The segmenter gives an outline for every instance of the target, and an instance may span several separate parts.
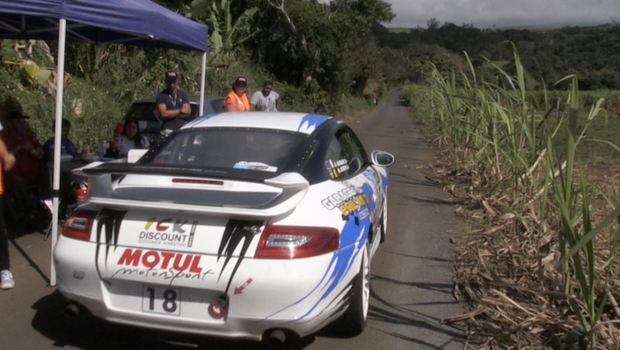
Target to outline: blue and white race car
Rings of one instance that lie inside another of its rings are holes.
[[[92,163],[73,172],[89,178],[89,197],[67,220],[53,253],[59,290],[73,306],[88,310],[93,315],[112,322],[170,331],[281,342],[290,334],[301,337],[314,333],[331,324],[342,333],[354,335],[363,331],[367,321],[370,290],[370,262],[386,234],[388,167],[395,159],[390,153],[374,151],[368,155],[354,133],[344,122],[328,116],[309,114],[248,112],[210,115],[194,120],[144,153],[136,163]]]

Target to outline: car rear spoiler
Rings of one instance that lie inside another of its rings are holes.
[[[281,215],[294,209],[305,196],[309,188],[309,182],[299,173],[290,172],[277,175],[267,172],[231,169],[209,169],[173,166],[169,165],[146,164],[110,163],[94,162],[83,167],[73,170],[73,174],[89,177],[89,192],[87,202],[117,209],[145,209],[155,211],[172,211],[243,217],[270,217]],[[195,178],[222,179],[229,181],[240,181],[261,183],[282,190],[281,194],[266,205],[259,207],[251,207],[202,205],[182,203],[173,203],[169,201],[150,201],[119,198],[114,192],[112,185],[112,174],[119,175],[135,174],[140,175],[171,176],[179,176]]]

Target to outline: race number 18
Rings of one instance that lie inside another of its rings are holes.
[[[143,288],[143,295],[142,308],[143,312],[147,312],[171,315],[180,315],[181,301],[181,289],[156,287],[144,285]]]

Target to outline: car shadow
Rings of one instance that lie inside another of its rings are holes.
[[[66,302],[59,292],[55,292],[43,297],[32,305],[36,312],[31,324],[33,328],[47,338],[52,340],[55,347],[63,347],[68,346],[88,350],[183,350],[187,349],[218,350],[262,350],[281,349],[300,350],[305,348],[314,342],[314,336],[299,339],[295,339],[281,346],[275,347],[265,342],[261,343],[248,340],[232,340],[217,338],[182,334],[115,324],[91,316],[81,315],[76,318],[69,317],[65,312]]]

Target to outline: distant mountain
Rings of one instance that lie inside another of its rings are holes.
[[[422,63],[426,61],[441,62],[447,53],[464,64],[465,51],[475,67],[483,67],[488,60],[510,65],[514,62],[512,47],[508,42],[512,42],[516,46],[522,63],[528,75],[535,85],[545,84],[548,89],[559,88],[553,83],[570,74],[578,75],[580,89],[587,90],[607,89],[620,91],[620,24],[610,24],[591,26],[563,23],[553,27],[549,25],[498,29],[481,29],[470,26],[458,26],[452,23],[444,23],[431,29],[389,28],[378,25],[372,30],[381,46],[402,52],[409,60]]]
[[[558,22],[547,21],[547,22],[519,24],[502,24],[501,26],[492,24],[481,24],[477,25],[473,24],[467,24],[462,26],[472,26],[479,29],[495,29],[499,30],[518,29],[555,29],[565,27],[587,27],[605,25],[613,23],[609,21],[593,21],[571,22],[566,21]],[[383,26],[394,32],[402,32],[409,31],[412,29],[427,29],[426,25],[413,27],[401,26],[390,23]],[[447,24],[452,24],[448,22]]]

